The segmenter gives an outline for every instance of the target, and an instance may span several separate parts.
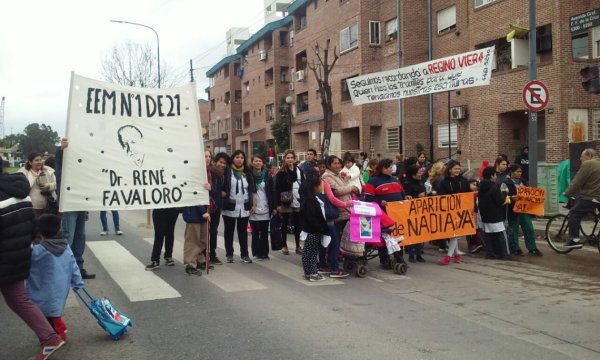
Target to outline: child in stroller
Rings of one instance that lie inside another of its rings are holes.
[[[379,257],[381,267],[385,269],[391,269],[397,274],[404,275],[409,268],[403,258],[403,249],[400,245],[402,238],[396,238],[392,236],[392,229],[395,222],[383,211],[381,219],[381,228],[382,232],[380,241],[376,243],[350,242],[350,223],[348,223],[344,229],[340,247],[340,251],[344,258],[343,267],[348,273],[352,272],[358,277],[365,277],[368,271],[366,266],[369,260]]]

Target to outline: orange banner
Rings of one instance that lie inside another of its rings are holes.
[[[474,212],[474,193],[461,193],[457,194],[426,197],[399,202],[388,203],[386,209],[388,214],[395,222],[392,236],[397,237],[404,236],[403,246],[464,235],[475,234],[476,230],[476,220]]]
[[[518,213],[522,213],[534,215],[543,216],[544,214],[544,203],[546,195],[546,190],[542,188],[538,188],[522,186],[517,187],[517,196],[518,198],[513,208],[513,212]]]

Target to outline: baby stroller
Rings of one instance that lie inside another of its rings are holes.
[[[398,240],[392,237],[390,228],[395,224],[387,214],[383,213],[381,218],[382,234],[380,241],[375,243],[354,242],[350,241],[350,223],[348,223],[344,229],[340,245],[340,252],[343,256],[343,267],[346,272],[352,273],[361,278],[366,276],[368,272],[367,265],[368,261],[378,257],[380,252],[389,256],[383,256],[380,261],[383,268],[392,269],[396,274],[403,275],[407,272],[408,267],[403,258],[403,249],[398,245]],[[395,246],[386,246],[386,241],[391,245],[395,243]]]

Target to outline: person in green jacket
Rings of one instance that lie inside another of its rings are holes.
[[[366,168],[364,169],[363,174],[363,181],[366,185],[368,182],[370,178],[376,171],[377,166],[379,161],[377,159],[373,159],[368,162],[368,163]]]

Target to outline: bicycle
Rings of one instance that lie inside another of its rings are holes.
[[[550,247],[559,254],[566,254],[575,249],[566,247],[564,246],[570,239],[568,228],[568,215],[558,214],[551,217],[548,221],[545,231],[545,237]],[[593,212],[585,216],[580,223],[580,231],[582,244],[588,243],[589,245],[597,247],[600,253],[600,211],[599,207],[596,207]],[[570,202],[564,207],[571,209]]]

